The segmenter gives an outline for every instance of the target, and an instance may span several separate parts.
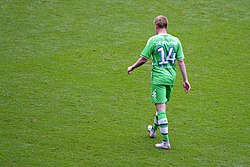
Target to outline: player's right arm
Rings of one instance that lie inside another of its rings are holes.
[[[182,74],[183,80],[183,85],[185,92],[189,92],[191,88],[191,86],[188,80],[187,72],[186,71],[186,67],[184,61],[184,56],[181,43],[177,37],[178,42],[177,49],[178,47],[177,52],[177,56],[178,64],[180,68]]]
[[[184,64],[184,59],[179,59],[178,62],[180,68],[183,78],[183,86],[185,91],[188,92],[190,91],[191,87],[190,83],[189,83],[187,74],[186,69],[185,62]]]

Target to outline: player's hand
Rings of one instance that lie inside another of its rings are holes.
[[[133,66],[129,66],[131,67],[128,67],[127,71],[129,75],[133,70]]]
[[[184,89],[187,94],[189,91],[190,91],[191,87],[190,83],[188,81],[184,81],[183,84]]]

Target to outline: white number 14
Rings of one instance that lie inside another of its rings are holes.
[[[170,61],[173,65],[174,64],[176,57],[176,53],[174,51],[174,47],[171,47],[168,52],[167,55],[165,54],[164,47],[160,47],[162,48],[158,48],[157,50],[161,55],[161,61],[158,62],[158,65],[164,65],[169,63]]]

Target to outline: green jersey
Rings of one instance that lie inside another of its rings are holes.
[[[176,60],[184,59],[184,55],[182,50],[182,46],[178,38],[175,37],[169,34],[159,34],[149,38],[149,39],[145,47],[141,53],[141,56],[147,59],[148,59],[152,56],[153,59],[152,64],[152,84],[159,85],[174,85],[174,84],[176,77]]]

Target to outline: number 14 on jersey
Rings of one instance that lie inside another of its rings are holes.
[[[159,52],[161,56],[161,61],[158,62],[158,65],[164,65],[169,63],[169,62],[173,64],[175,63],[176,57],[176,53],[174,51],[174,47],[171,47],[167,53],[165,52],[164,47],[161,47],[157,49],[157,52]]]

